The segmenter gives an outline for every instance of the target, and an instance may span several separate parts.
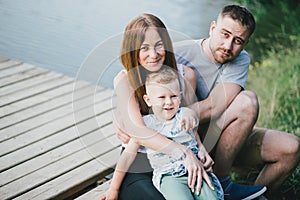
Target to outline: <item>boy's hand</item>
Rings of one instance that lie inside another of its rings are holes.
[[[198,126],[198,119],[196,113],[192,109],[186,108],[181,108],[182,115],[181,116],[181,120],[179,126],[179,130],[183,131],[183,127],[185,127],[185,130],[188,131],[193,129]]]

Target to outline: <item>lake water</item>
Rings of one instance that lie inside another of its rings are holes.
[[[114,75],[122,68],[118,62],[118,54],[120,47],[120,43],[122,32],[129,21],[134,17],[142,13],[152,13],[159,17],[165,24],[171,33],[171,35],[177,34],[192,38],[198,38],[207,36],[210,22],[215,19],[219,10],[226,4],[232,2],[227,0],[139,0],[25,0],[0,0],[0,56],[15,59],[41,67],[56,71],[72,77],[76,77],[89,80],[99,83],[105,86],[111,87]],[[97,49],[101,55],[90,62],[90,58]],[[97,77],[93,75],[94,69],[90,69],[92,64],[95,68],[104,68],[96,73]],[[109,50],[104,50],[113,46],[113,56],[109,55]],[[176,40],[176,36],[172,36],[172,39]],[[86,67],[87,62],[90,67]]]

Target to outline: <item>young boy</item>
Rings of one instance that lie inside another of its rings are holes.
[[[181,93],[178,73],[169,68],[164,68],[147,76],[145,84],[146,92],[144,99],[147,105],[151,108],[153,113],[143,117],[146,126],[153,129],[163,135],[174,141],[179,143],[189,148],[200,158],[211,159],[203,146],[197,133],[193,131],[179,130],[178,125],[180,121],[181,110],[189,108],[179,108],[181,101]],[[202,177],[207,181],[202,181],[201,194],[197,194],[188,187],[187,171],[184,166],[184,152],[179,149],[175,149],[172,155],[168,155],[147,149],[147,155],[151,165],[154,169],[153,174],[153,185],[163,194],[166,199],[178,200],[209,199],[223,199],[223,192],[217,178],[211,173],[208,176],[203,167],[202,175],[197,177]],[[121,156],[119,160],[109,189],[100,199],[103,200],[117,199],[120,186],[126,172],[133,161],[140,146],[131,139]]]

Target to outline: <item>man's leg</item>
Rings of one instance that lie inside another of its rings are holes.
[[[276,191],[284,181],[295,169],[300,160],[300,139],[292,134],[274,130],[267,130],[262,142],[261,153],[262,159],[266,164],[265,166],[257,178],[255,184],[264,184],[268,186],[269,192]]]
[[[261,184],[266,185],[270,194],[278,189],[286,179],[293,172],[300,160],[300,142],[299,138],[291,134],[275,130],[271,130],[259,128],[254,128],[253,132],[248,139],[248,140],[239,155],[235,163],[241,168],[247,166],[252,167],[256,165],[262,165],[263,167],[258,176],[255,182],[255,185]]]
[[[216,126],[220,128],[221,135],[216,145],[213,156],[215,162],[214,167],[214,172],[219,178],[223,188],[224,189],[225,199],[252,199],[262,194],[267,189],[263,186],[249,186],[232,183],[229,176],[234,160],[244,144],[257,119],[258,111],[258,102],[255,93],[248,91],[242,91],[234,100],[225,112],[220,117],[216,122],[216,125],[213,125],[209,128],[203,143],[206,144],[212,143],[211,136],[215,137]]]
[[[222,129],[222,133],[216,147],[214,154],[214,159],[215,163],[214,168],[214,172],[218,177],[222,177],[227,176],[230,172],[234,161],[237,155],[244,144],[255,123],[257,119],[258,113],[258,101],[256,96],[253,92],[247,91],[242,91],[234,100],[228,108],[216,122],[217,126]]]

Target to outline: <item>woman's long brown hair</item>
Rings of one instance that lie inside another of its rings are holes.
[[[175,57],[173,52],[173,48],[171,39],[165,26],[161,20],[155,16],[151,14],[144,14],[135,18],[126,26],[124,34],[123,39],[120,58],[123,65],[127,71],[130,84],[135,90],[135,94],[137,98],[140,105],[141,113],[144,115],[149,113],[149,109],[143,99],[143,95],[145,94],[145,85],[144,87],[146,77],[149,72],[144,67],[140,66],[138,61],[141,44],[144,42],[146,30],[150,28],[155,28],[158,32],[163,42],[164,48],[166,52],[165,60],[162,67],[171,67],[177,71],[177,67]]]

